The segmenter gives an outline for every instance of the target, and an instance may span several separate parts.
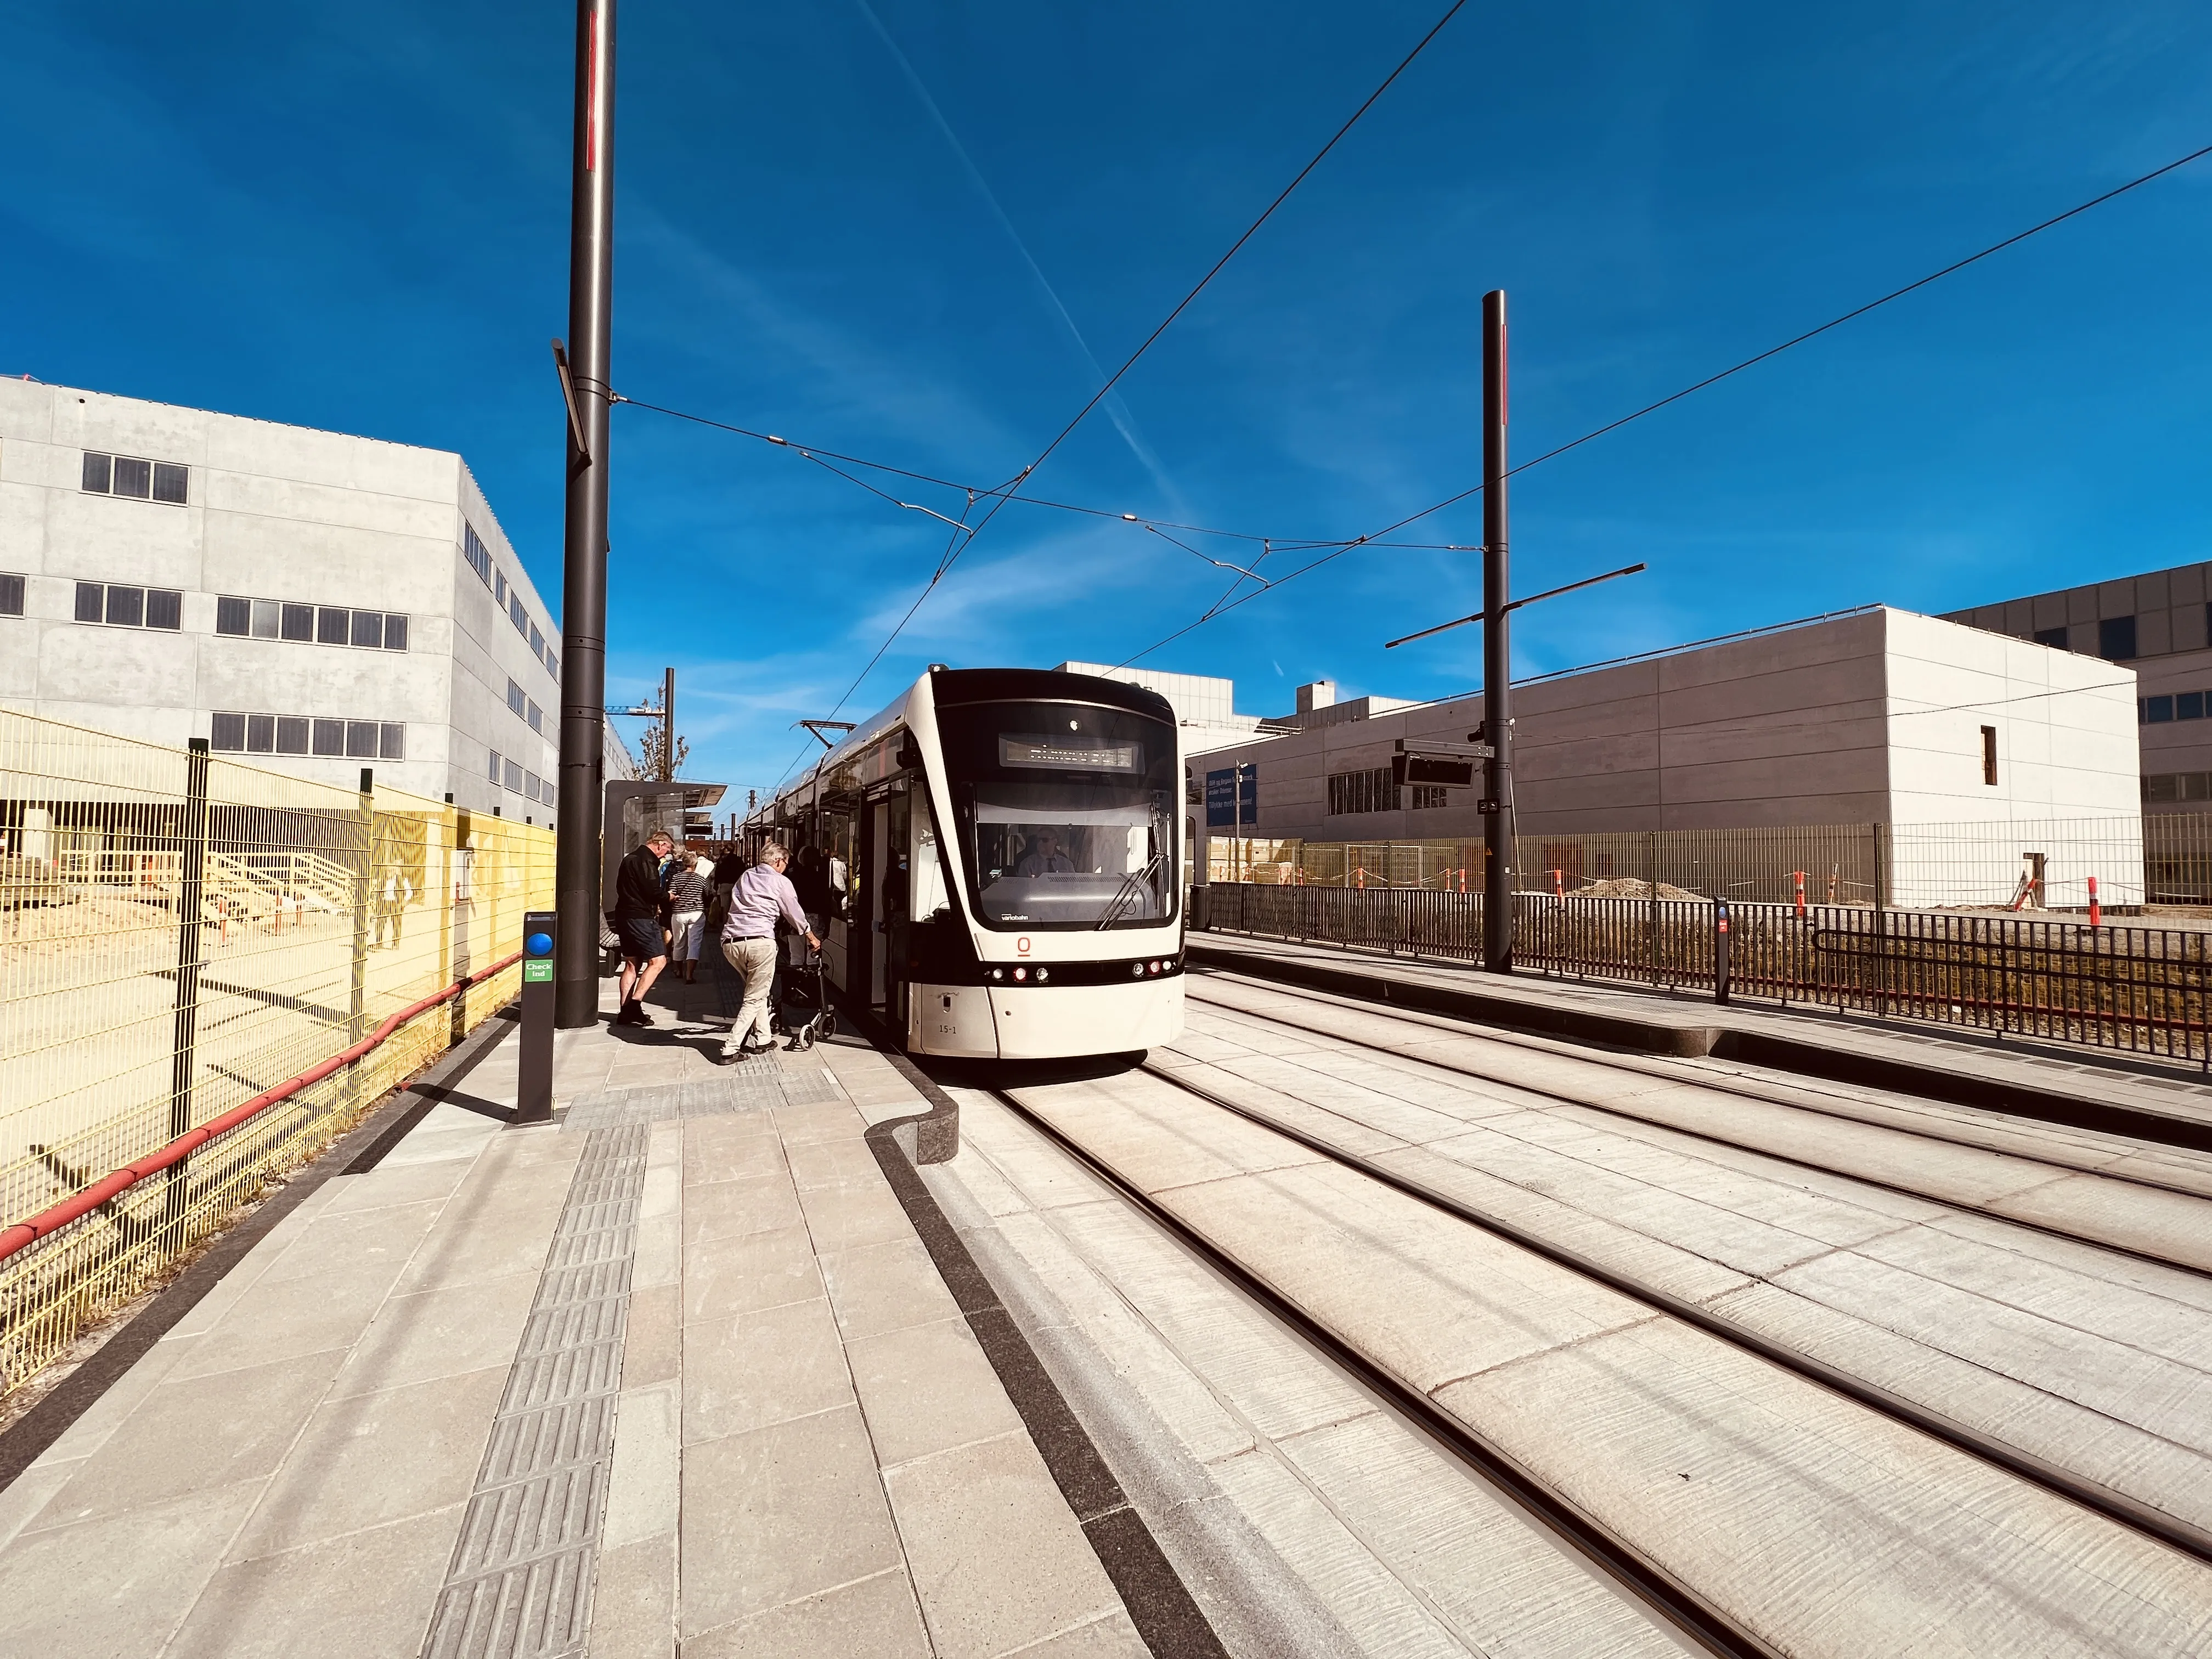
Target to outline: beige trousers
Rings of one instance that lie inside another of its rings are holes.
[[[723,941],[721,946],[726,960],[742,977],[744,985],[743,1001],[721,1050],[725,1054],[738,1052],[757,1024],[761,1044],[773,1042],[772,1013],[768,1003],[779,955],[774,939],[751,938]]]

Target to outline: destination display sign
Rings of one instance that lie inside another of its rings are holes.
[[[1000,763],[1005,767],[1073,770],[1103,770],[1135,773],[1140,769],[1139,745],[1134,743],[1114,744],[1084,743],[1041,736],[1001,735],[999,740]]]

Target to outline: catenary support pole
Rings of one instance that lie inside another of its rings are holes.
[[[676,750],[676,672],[672,665],[665,668],[664,677],[661,777],[664,781],[674,781],[678,773]]]
[[[209,835],[209,741],[196,738],[189,740],[177,912],[179,924],[173,1019],[173,1057],[169,1139],[188,1133],[193,1126],[197,1010],[204,946],[204,861]],[[168,1173],[166,1215],[172,1223],[182,1218],[188,1201],[186,1171],[181,1163]]]
[[[566,1029],[592,1024],[598,1013],[606,598],[616,0],[578,0],[569,319],[567,346],[578,420],[563,422],[567,453],[559,794],[557,801],[556,1024]]]
[[[1510,972],[1512,964],[1514,823],[1511,807],[1510,682],[1510,649],[1507,428],[1508,424],[1506,299],[1504,290],[1492,290],[1483,296],[1485,713],[1483,734],[1494,752],[1485,763],[1484,820],[1486,832],[1483,966],[1491,972]]]

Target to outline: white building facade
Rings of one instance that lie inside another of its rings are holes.
[[[2112,902],[2142,892],[2136,674],[2124,665],[1885,606],[1517,684],[1513,690],[1515,819],[1522,836],[1875,823],[1915,826],[1915,860],[1942,865],[1942,884],[2008,890],[2022,860],[2058,826],[2096,840]],[[1399,742],[1466,744],[1484,717],[1479,694],[1225,744],[1192,757],[1193,781],[1226,801],[1231,768],[1255,767],[1257,822],[1229,833],[1313,842],[1482,841],[1479,787],[1398,787],[1389,771]],[[1937,882],[1909,878],[1901,850],[1896,902],[1934,902]],[[1963,864],[1990,865],[1970,879]]]
[[[0,381],[0,707],[179,746],[195,737],[251,763],[350,789],[368,766],[380,783],[467,808],[546,823],[552,820],[558,738],[560,631],[459,455],[35,382]]]

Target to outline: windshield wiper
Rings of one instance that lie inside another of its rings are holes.
[[[1142,870],[1127,874],[1094,931],[1103,931],[1118,919],[1123,909],[1140,894],[1164,859],[1165,854],[1164,848],[1155,854]]]

